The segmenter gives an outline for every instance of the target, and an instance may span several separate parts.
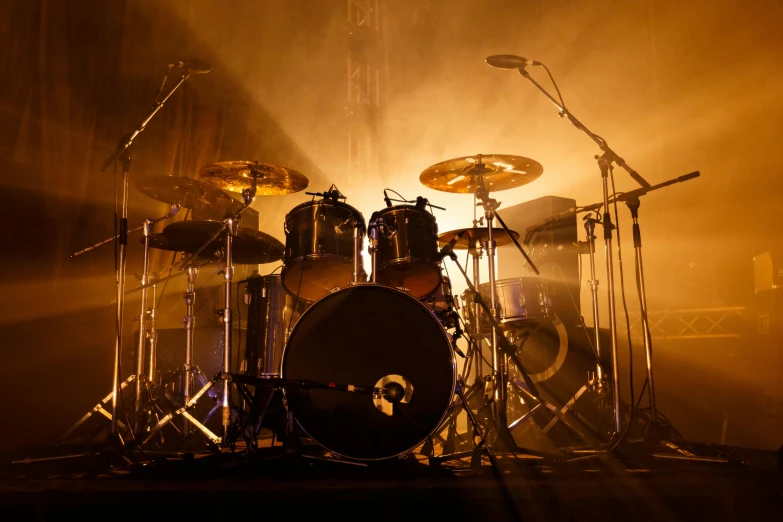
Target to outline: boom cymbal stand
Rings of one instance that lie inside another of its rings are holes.
[[[223,324],[223,336],[224,346],[223,369],[212,380],[207,383],[180,408],[165,416],[148,432],[146,437],[141,444],[143,445],[151,441],[155,434],[177,416],[181,415],[203,433],[212,443],[226,445],[231,442],[231,378],[232,334],[232,314],[231,307],[232,301],[233,269],[233,241],[239,230],[239,223],[242,214],[250,205],[254,201],[257,189],[257,178],[263,174],[252,170],[252,183],[251,187],[242,191],[244,204],[236,213],[227,217],[222,227],[218,230],[193,254],[193,258],[197,258],[200,253],[222,235],[224,235],[224,307],[220,312]],[[198,401],[205,394],[222,379],[221,396],[220,402],[222,411],[222,436],[216,435],[188,412]]]

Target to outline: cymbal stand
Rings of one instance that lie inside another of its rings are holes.
[[[188,403],[191,397],[191,391],[193,380],[193,338],[195,323],[194,309],[195,301],[195,284],[198,273],[198,269],[190,265],[187,269],[187,289],[185,294],[186,314],[183,318],[183,322],[185,325],[185,339],[186,343],[184,373],[184,403]],[[183,421],[183,433],[186,437],[191,430],[186,417]]]
[[[495,418],[499,435],[509,432],[506,412],[507,394],[507,372],[506,363],[507,355],[511,355],[510,350],[506,349],[504,355],[499,348],[498,344],[501,338],[504,343],[510,344],[498,326],[498,315],[496,294],[495,261],[495,252],[496,246],[493,236],[493,222],[496,218],[528,262],[528,266],[538,275],[538,270],[514,237],[496,211],[500,205],[497,200],[489,197],[489,191],[485,186],[483,176],[484,166],[480,153],[472,170],[478,173],[475,195],[484,208],[487,227],[487,240],[484,246],[488,256],[490,305],[487,311],[493,325],[490,338],[490,343],[492,352],[493,374],[495,381],[494,395],[495,403]],[[481,300],[480,296],[476,290],[474,299]]]
[[[594,233],[597,220],[593,219],[589,214],[584,219],[584,224],[586,232],[589,251],[590,280],[587,282],[591,292],[592,309],[594,332],[596,361],[595,380],[595,388],[597,393],[603,394],[606,385],[601,362],[601,346],[599,320],[599,314],[598,291],[599,282],[596,278],[595,265],[595,237]]]
[[[483,373],[483,367],[481,350],[483,346],[483,338],[480,318],[481,316],[481,305],[474,301],[472,304],[473,324],[471,328],[470,334],[474,341],[476,349],[474,355],[476,366],[476,372],[474,382],[482,381]],[[469,245],[469,252],[472,258],[473,278],[473,283],[476,288],[480,288],[480,262],[483,255],[483,249],[480,242],[478,240],[475,245]],[[466,380],[469,376],[465,375]]]
[[[231,384],[232,320],[231,306],[232,302],[233,268],[233,239],[237,235],[241,215],[250,205],[254,200],[257,188],[257,178],[263,174],[252,169],[251,174],[253,180],[251,188],[242,190],[244,204],[235,214],[227,217],[224,221],[224,225],[197,250],[192,254],[191,259],[196,259],[198,255],[222,234],[225,233],[224,254],[224,307],[220,312],[223,323],[223,336],[224,346],[223,369],[212,380],[208,382],[178,410],[165,416],[150,430],[142,444],[149,442],[157,432],[172,420],[174,416],[181,415],[196,427],[212,442],[226,444],[230,444],[231,410]],[[220,403],[222,407],[222,437],[217,436],[188,412],[204,394],[216,384],[219,379],[223,381],[221,393],[222,397]]]
[[[451,251],[443,252],[444,257],[448,256],[456,265],[467,283],[468,291],[472,294],[475,301],[479,303],[481,310],[489,320],[497,344],[495,345],[498,355],[511,358],[517,367],[532,397],[538,402],[545,403],[540,397],[536,387],[515,354],[516,348],[504,335],[497,320],[490,307],[483,299],[454,254],[452,245]],[[518,452],[523,451],[528,454],[555,459],[555,455],[519,448],[514,441],[507,424],[507,416],[505,410],[505,402],[502,409],[495,407],[498,416],[495,417],[495,428],[496,432],[495,449],[501,451]],[[507,398],[507,393],[497,394],[503,398]],[[440,460],[446,460],[444,456]]]

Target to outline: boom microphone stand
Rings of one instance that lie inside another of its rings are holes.
[[[614,226],[611,221],[609,209],[609,195],[608,182],[609,174],[614,163],[625,169],[636,182],[646,189],[650,188],[649,183],[645,180],[618,155],[611,149],[605,140],[588,129],[566,109],[563,103],[556,100],[528,74],[526,68],[527,64],[536,65],[542,65],[537,62],[529,62],[524,58],[507,55],[487,57],[486,61],[490,66],[507,69],[515,69],[541,92],[558,110],[558,116],[566,118],[576,127],[596,143],[602,152],[601,156],[596,156],[602,180],[603,202],[604,209],[603,220],[606,266],[608,285],[609,317],[609,328],[611,336],[612,354],[612,368],[614,403],[614,429],[616,434],[621,433],[621,418],[620,389],[618,369],[618,341],[616,327],[615,287],[612,243]]]
[[[149,113],[134,130],[121,138],[115,150],[110,153],[99,169],[104,173],[108,167],[117,161],[121,161],[122,191],[122,201],[117,242],[118,248],[118,257],[116,275],[117,301],[116,306],[115,344],[115,353],[112,388],[111,436],[118,436],[117,421],[117,405],[119,394],[120,364],[122,347],[123,319],[125,296],[125,275],[127,255],[127,225],[130,167],[131,158],[130,151],[133,141],[137,137],[170,97],[191,75],[186,62],[181,62],[182,68],[182,74],[179,81],[163,99],[154,103]],[[211,66],[206,69],[194,70],[195,73],[205,73],[211,71]],[[169,65],[169,70],[175,65]]]

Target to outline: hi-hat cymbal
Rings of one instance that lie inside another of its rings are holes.
[[[449,231],[438,235],[438,241],[440,248],[462,233],[461,237],[454,246],[455,249],[465,249],[474,247],[477,241],[483,244],[487,239],[487,228],[466,228]],[[503,228],[492,228],[493,239],[496,243],[496,246],[504,246],[513,242],[511,238]],[[519,238],[519,234],[514,231],[510,231],[515,240]]]
[[[225,209],[236,203],[236,200],[223,190],[199,180],[177,176],[155,175],[138,179],[136,183],[137,189],[144,194],[159,201],[172,205],[179,205],[185,208],[208,207],[220,209]]]
[[[436,190],[457,193],[474,193],[481,175],[486,189],[493,192],[519,187],[535,180],[543,173],[543,166],[534,160],[519,156],[492,154],[463,157],[449,160],[438,163],[424,170],[420,176],[421,183]]]
[[[199,177],[205,182],[227,191],[240,193],[244,190],[252,187],[254,177],[256,177],[257,195],[283,195],[298,192],[308,187],[309,181],[304,175],[294,170],[276,165],[249,161],[228,161],[215,163],[202,167],[199,172]]]
[[[281,260],[284,252],[284,246],[279,240],[265,233],[246,227],[240,227],[233,241],[233,262],[237,264],[262,264]],[[165,227],[162,234],[168,244],[166,249],[190,253],[194,253],[223,227],[223,223],[218,221],[196,220],[189,220],[172,223]],[[225,231],[201,252],[200,257],[209,258],[218,258],[225,244]]]

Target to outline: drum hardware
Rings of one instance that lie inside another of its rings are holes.
[[[590,268],[590,280],[587,282],[591,292],[592,311],[594,328],[594,337],[596,357],[595,377],[594,386],[596,391],[600,396],[606,393],[606,383],[601,362],[601,348],[599,318],[598,288],[599,282],[596,278],[595,267],[595,237],[594,232],[596,223],[601,222],[593,218],[588,214],[583,219],[587,237],[589,266]]]
[[[155,329],[154,325],[155,315],[154,292],[155,282],[151,282],[149,271],[149,258],[150,238],[154,224],[177,215],[181,207],[173,204],[168,214],[155,218],[147,218],[140,226],[128,231],[128,234],[138,231],[143,231],[144,251],[143,272],[141,278],[141,311],[139,317],[139,347],[138,345],[136,372],[121,383],[117,383],[110,395],[112,401],[117,400],[115,388],[119,388],[119,393],[131,383],[135,383],[134,404],[134,410],[137,414],[142,404],[142,390],[145,385],[153,380],[152,365],[150,365],[149,382],[145,379],[143,366],[144,362],[143,357],[146,352],[144,344],[148,338],[151,342],[150,349],[151,357],[154,352]],[[113,401],[111,415],[104,409],[107,400],[103,399],[60,436],[61,441],[66,439],[72,433],[96,413],[100,413],[111,421],[116,412],[116,405]],[[72,254],[71,258],[77,257],[94,250],[113,241],[120,239],[119,235],[111,237]],[[146,288],[153,286],[153,305],[151,309],[147,309]],[[146,330],[146,319],[148,314],[152,322],[151,329],[148,336]],[[122,424],[120,428],[124,430],[126,425]],[[125,290],[124,295],[131,293]],[[119,302],[115,300],[110,305]]]
[[[128,204],[131,156],[130,151],[134,139],[138,136],[171,96],[190,76],[191,72],[198,74],[206,73],[210,70],[191,71],[186,68],[182,69],[180,79],[168,93],[161,99],[162,90],[172,66],[169,67],[155,101],[149,113],[133,131],[121,137],[115,150],[111,152],[100,167],[101,172],[105,172],[109,166],[119,161],[121,165],[122,190],[118,237],[116,243],[118,251],[116,273],[116,300],[115,351],[112,387],[111,437],[119,437],[117,421],[117,407],[120,391],[120,359],[122,350],[123,319],[125,296],[125,275],[127,251],[127,234]]]
[[[383,190],[384,197],[384,201],[386,204],[387,208],[393,207],[392,202],[407,204],[414,203],[419,210],[424,210],[428,206],[435,209],[442,210],[446,211],[446,208],[435,205],[428,201],[427,199],[420,196],[415,200],[397,199],[388,198],[387,191],[391,191],[398,195],[401,199],[403,197],[398,193],[392,189],[387,189]]]
[[[235,183],[234,177],[244,174],[251,180],[249,188],[242,189],[244,205],[233,215],[226,218],[222,224],[207,221],[175,223],[164,229],[164,234],[173,244],[183,240],[183,245],[174,248],[188,247],[194,257],[198,256],[209,246],[214,244],[222,234],[224,244],[222,252],[224,263],[224,308],[217,313],[222,316],[224,352],[222,372],[203,387],[179,409],[160,420],[150,431],[144,443],[148,442],[158,430],[167,424],[177,415],[182,415],[214,443],[228,444],[231,424],[230,383],[227,377],[230,371],[232,344],[232,313],[231,309],[234,263],[234,241],[238,237],[244,247],[239,253],[246,256],[248,261],[253,263],[273,261],[280,258],[282,253],[274,239],[262,233],[251,233],[249,229],[240,230],[239,223],[242,214],[256,198],[256,181],[264,176],[264,172],[270,170],[268,165],[249,162],[242,162],[249,173],[234,168],[237,162],[228,162],[231,167],[223,168],[219,163],[207,178],[216,183]],[[221,401],[223,436],[219,438],[187,412],[214,384],[222,377]],[[265,179],[266,187],[275,187],[274,179]],[[198,248],[193,248],[203,237],[208,237]]]
[[[192,380],[193,342],[194,326],[195,284],[199,269],[191,267],[187,267],[187,289],[185,294],[186,314],[183,318],[185,329],[186,344],[184,370],[184,403],[188,403],[191,395]],[[190,430],[187,419],[183,419],[183,431],[186,437]]]
[[[489,267],[490,307],[482,306],[490,315],[493,326],[491,333],[491,344],[493,363],[493,370],[496,379],[495,394],[495,410],[498,433],[504,437],[506,443],[512,447],[515,445],[507,429],[508,423],[506,415],[507,391],[507,385],[506,356],[516,357],[510,352],[507,345],[504,353],[499,344],[504,338],[501,333],[499,338],[500,327],[496,327],[497,311],[496,281],[495,274],[495,250],[496,246],[493,240],[493,220],[496,218],[528,262],[529,268],[538,274],[538,270],[503,222],[497,214],[496,210],[499,204],[495,199],[489,197],[489,193],[484,185],[482,156],[478,155],[475,167],[479,169],[478,180],[475,195],[484,207],[487,226],[487,238],[486,247]],[[480,299],[479,296],[474,295],[474,299]]]
[[[489,321],[495,343],[496,350],[492,352],[500,355],[492,363],[498,362],[497,359],[508,357],[514,362],[533,398],[539,402],[545,402],[539,398],[538,390],[516,355],[517,347],[511,343],[505,335],[495,315],[469,278],[454,253],[451,243],[441,250],[446,250],[443,255],[450,257],[464,277],[474,301],[478,303]],[[496,434],[494,448],[503,451],[517,452],[522,451],[515,442],[508,428],[508,423],[505,409],[507,400],[507,382],[505,372],[505,360],[499,370],[494,372],[492,377],[495,381],[493,396],[494,424],[493,428]],[[526,449],[523,452],[534,454],[539,454]]]

